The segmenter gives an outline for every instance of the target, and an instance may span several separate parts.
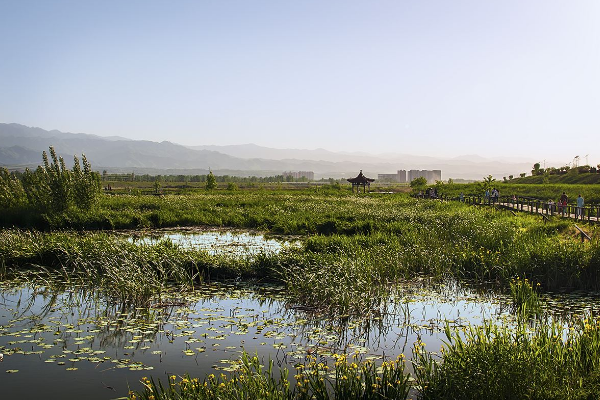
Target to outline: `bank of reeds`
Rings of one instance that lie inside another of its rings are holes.
[[[541,285],[539,290],[597,290],[600,286],[600,242],[584,243],[556,234],[543,234],[518,225],[512,218],[488,216],[485,212],[445,214],[443,209],[423,212],[418,223],[407,223],[397,230],[351,235],[316,235],[305,239],[300,248],[286,250],[278,254],[261,254],[251,258],[239,258],[209,254],[203,251],[183,248],[166,241],[154,244],[132,243],[111,234],[101,233],[58,232],[46,233],[12,230],[0,231],[0,264],[7,268],[46,268],[63,272],[67,280],[82,277],[91,283],[99,282],[120,290],[122,296],[161,290],[166,284],[190,285],[200,280],[236,278],[265,280],[284,283],[290,303],[332,315],[368,313],[377,313],[385,304],[389,287],[404,279],[423,275],[440,279],[448,278],[498,282],[507,286],[514,277],[525,277]]]
[[[588,318],[573,322],[571,326],[562,326],[554,322],[540,322],[536,325],[520,324],[515,328],[487,322],[480,326],[469,326],[461,330],[446,329],[446,341],[439,354],[428,351],[419,343],[415,343],[415,376],[421,399],[541,399],[596,399],[600,390],[600,322],[596,319]]]
[[[211,279],[244,278],[269,278],[266,271],[272,263],[268,255],[260,254],[250,260],[210,254],[204,251],[186,249],[167,240],[160,241],[152,244],[134,243],[114,234],[65,232],[46,233],[14,230],[2,230],[0,234],[0,262],[4,276],[32,273],[40,277],[45,274],[55,276],[59,275],[64,282],[98,286],[123,299],[141,300],[163,291],[168,287],[179,286],[188,290],[196,283]]]

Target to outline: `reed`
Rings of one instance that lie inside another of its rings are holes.
[[[414,348],[415,378],[422,399],[565,399],[581,399],[596,398],[600,385],[600,320],[593,318],[577,320],[572,326],[563,326],[552,320],[538,323],[532,327],[524,322],[513,328],[508,325],[499,326],[488,321],[480,326],[469,326],[462,330],[453,330],[446,326],[446,341],[438,354],[426,351],[420,343],[416,343]]]
[[[542,311],[542,302],[537,292],[536,287],[526,279],[517,278],[510,281],[510,294],[512,299],[514,311],[520,315],[529,317],[540,314]],[[540,284],[535,285],[539,288]]]

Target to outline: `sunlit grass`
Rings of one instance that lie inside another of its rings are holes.
[[[439,353],[428,351],[419,343],[415,344],[416,381],[422,399],[587,399],[596,398],[600,385],[600,320],[587,318],[575,322],[570,326],[563,326],[553,321],[540,322],[532,327],[525,323],[514,327],[497,325],[490,322],[477,326],[471,325],[462,330],[446,329],[446,341]]]

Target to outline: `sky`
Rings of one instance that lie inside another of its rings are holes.
[[[500,1],[394,0],[198,0],[194,1],[116,0],[0,0],[0,122],[15,123],[47,129],[195,145],[229,145],[250,143],[270,147],[377,153],[400,153],[452,157],[473,153],[485,157],[517,157],[566,165],[577,156],[595,166],[600,160],[600,2],[596,0],[504,0]]]

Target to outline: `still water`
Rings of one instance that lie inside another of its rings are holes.
[[[297,246],[299,242],[296,239],[288,237],[266,237],[261,233],[244,231],[216,230],[204,230],[200,231],[196,229],[183,230],[179,228],[176,230],[154,230],[146,233],[142,232],[137,232],[133,235],[126,233],[128,240],[134,243],[153,244],[166,240],[174,244],[179,245],[185,248],[192,248],[206,251],[210,254],[226,254],[236,256],[251,256],[262,252],[267,253],[279,253],[284,247]]]
[[[4,354],[4,360],[0,365],[0,384],[4,398],[63,398],[112,399],[126,396],[129,389],[141,390],[140,379],[144,376],[163,377],[188,373],[197,377],[231,371],[242,350],[256,354],[267,362],[270,358],[279,366],[292,366],[310,354],[325,360],[331,359],[333,353],[360,354],[362,358],[380,359],[404,354],[410,359],[413,344],[419,336],[430,350],[440,349],[444,334],[440,331],[446,320],[455,325],[480,322],[485,319],[501,319],[509,317],[501,297],[485,297],[472,290],[454,285],[425,286],[421,283],[406,283],[395,288],[385,312],[380,318],[367,321],[349,318],[333,320],[307,314],[286,304],[283,288],[270,286],[250,286],[235,284],[206,284],[189,293],[167,293],[154,299],[147,308],[124,304],[82,287],[59,289],[29,283],[5,282],[0,286],[0,352]]]

